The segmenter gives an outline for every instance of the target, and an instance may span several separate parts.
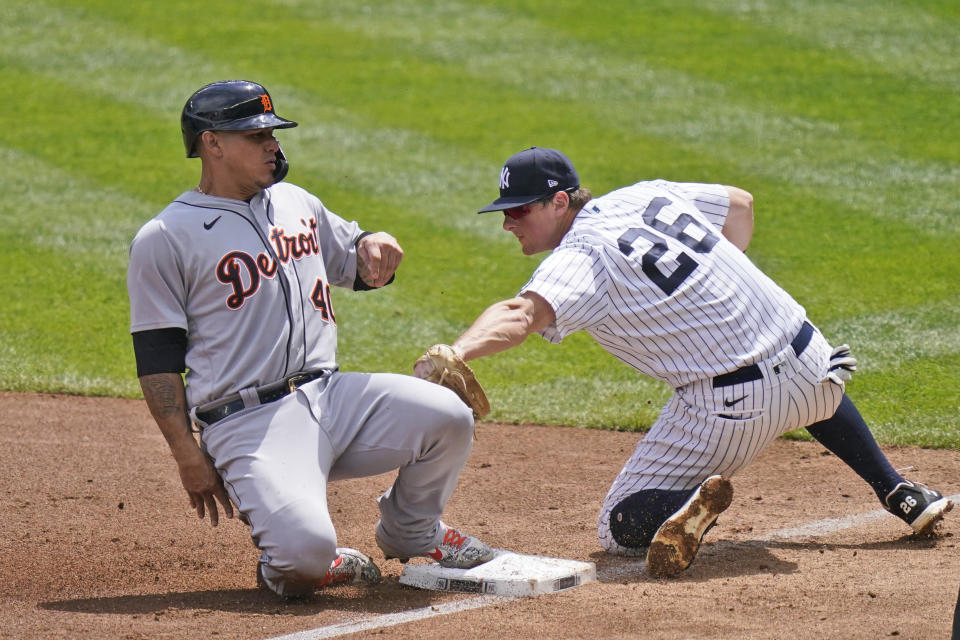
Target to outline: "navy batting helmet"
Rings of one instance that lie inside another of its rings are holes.
[[[296,127],[298,123],[284,119],[276,115],[271,98],[265,88],[260,84],[247,81],[233,80],[212,83],[196,91],[187,101],[182,111],[181,124],[184,145],[188,157],[198,157],[196,149],[196,141],[204,131],[235,131],[274,128],[289,128]]]

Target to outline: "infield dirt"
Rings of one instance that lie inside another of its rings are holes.
[[[350,635],[437,640],[496,638],[792,638],[949,638],[960,579],[960,508],[950,512],[934,538],[917,538],[893,515],[833,520],[876,512],[880,505],[865,483],[816,443],[777,440],[734,483],[734,500],[707,537],[695,564],[677,579],[653,580],[637,560],[605,556],[595,538],[595,515],[607,488],[636,443],[639,434],[556,427],[480,423],[475,446],[444,519],[502,549],[595,562],[600,581],[547,596],[521,599]],[[370,552],[384,573],[384,582],[373,588],[341,587],[322,592],[302,604],[283,604],[255,588],[254,566],[258,554],[243,523],[225,519],[216,530],[190,510],[171,456],[143,401],[45,395],[0,393],[0,472],[4,494],[0,516],[2,583],[0,587],[0,638],[189,638],[262,639],[475,597],[413,589],[397,583],[402,564],[384,560],[373,541],[377,496],[394,480],[392,474],[332,484],[329,499],[341,544]],[[951,496],[960,492],[960,452],[884,447],[895,467]],[[819,522],[821,530],[786,531]]]

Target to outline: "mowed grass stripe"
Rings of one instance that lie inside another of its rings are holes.
[[[75,259],[86,253],[94,261],[101,263],[108,260],[112,268],[125,268],[130,241],[142,222],[156,213],[156,205],[132,197],[109,186],[104,186],[82,178],[20,150],[0,146],[0,162],[4,167],[4,196],[0,201],[0,224],[10,240],[19,245],[30,244],[47,249],[61,251]]]
[[[153,137],[166,142],[161,148],[139,149],[137,155],[164,166],[172,163],[185,169],[175,174],[195,179],[200,163],[179,162],[183,156],[176,130],[180,106],[193,90],[214,78],[233,77],[206,57],[124,31],[123,25],[79,10],[63,9],[41,3],[14,3],[7,8],[6,21],[0,28],[0,57],[18,68],[25,95],[33,97],[20,104],[23,119],[35,114],[57,120],[46,122],[52,136],[72,120],[79,127],[94,120],[109,131],[98,142],[112,146],[111,138],[140,141],[143,137],[130,135],[130,121],[152,122],[161,133]],[[479,191],[497,172],[480,160],[415,130],[381,127],[300,87],[269,82],[269,89],[277,97],[282,114],[305,122],[300,130],[278,134],[294,161],[293,179],[298,175],[322,176],[321,181],[337,184],[337,188],[402,202],[411,207],[428,200],[442,207],[455,187],[470,186]],[[502,233],[477,216],[447,215],[432,220],[430,225],[466,230],[498,240]],[[56,116],[44,115],[44,104],[71,105]],[[119,105],[102,111],[92,106],[100,95]],[[94,153],[76,153],[86,158],[94,158]],[[129,188],[136,189],[140,182],[130,181]],[[122,118],[123,105],[132,107]],[[10,131],[11,143],[20,138]],[[22,140],[27,150],[32,142]],[[130,152],[117,154],[129,158]]]
[[[949,219],[956,206],[948,191],[960,175],[957,166],[907,160],[880,146],[845,137],[842,127],[829,121],[806,118],[736,103],[720,84],[697,80],[675,72],[644,68],[629,56],[614,55],[592,44],[568,40],[557,43],[551,32],[538,22],[468,5],[444,5],[445,12],[386,3],[371,11],[350,3],[333,6],[284,2],[283,6],[309,24],[320,16],[353,32],[347,52],[361,51],[407,59],[409,63],[382,77],[382,92],[399,97],[392,110],[404,115],[404,92],[393,85],[406,66],[432,63],[440,73],[452,66],[453,75],[467,74],[480,80],[463,99],[473,105],[494,99],[499,105],[506,84],[524,96],[543,95],[574,102],[581,117],[604,125],[612,137],[632,134],[651,135],[735,162],[743,172],[780,180],[785,176],[817,186],[831,199],[876,215],[910,219],[917,227],[937,233],[957,233]],[[323,103],[326,98],[357,105],[354,112],[363,112],[363,100],[350,100],[352,88],[332,82],[320,85],[310,104]],[[342,42],[327,27],[324,53],[332,56]],[[311,42],[298,43],[294,34],[289,43],[306,60],[311,54]],[[230,46],[249,47],[249,43],[219,43],[211,55],[231,55]],[[476,25],[474,40],[465,39],[458,27],[466,22]],[[442,20],[457,8],[461,19],[451,24]],[[445,99],[440,86],[437,104],[456,104],[452,97]],[[545,60],[552,68],[565,70],[562,74],[544,74]],[[390,112],[369,113],[371,119],[390,119]],[[536,56],[522,55],[520,45],[541,52]],[[464,112],[466,129],[475,114]],[[754,153],[757,145],[763,145],[765,154]],[[460,93],[466,88],[458,83],[454,89]],[[425,131],[432,119],[424,117]],[[507,120],[517,112],[506,110]]]
[[[909,159],[951,161],[958,159],[957,147],[940,136],[930,134],[960,118],[960,105],[953,99],[957,87],[932,83],[891,71],[885,66],[853,57],[844,48],[820,44],[815,33],[809,39],[772,25],[724,13],[707,11],[696,4],[662,0],[638,4],[624,0],[601,3],[591,8],[589,20],[582,20],[582,10],[578,5],[528,1],[518,10],[521,15],[536,14],[537,20],[572,39],[603,43],[606,58],[613,53],[642,61],[645,66],[684,73],[696,79],[720,83],[741,104],[759,103],[798,117],[829,121],[841,126],[846,136],[882,144],[894,153]],[[506,10],[516,10],[516,4],[507,0],[495,0]],[[955,46],[957,35],[943,41],[943,47]],[[873,38],[882,42],[887,34],[875,31]]]
[[[6,302],[0,312],[0,385],[7,390],[116,395],[133,395],[138,389],[133,364],[132,346],[127,333],[129,325],[123,272],[118,267],[119,260],[106,254],[102,261],[87,261],[78,269],[76,254],[69,249],[57,247],[48,248],[25,243],[5,232],[0,232],[0,246],[5,247],[0,257],[0,269],[6,276],[0,283],[0,294]]]
[[[842,339],[843,335],[855,336],[858,355],[862,369],[868,371],[878,371],[900,366],[905,362],[916,359],[934,360],[938,358],[960,354],[960,325],[956,322],[960,314],[960,297],[953,297],[938,304],[845,319],[829,326],[832,333]]]
[[[129,242],[141,221],[153,213],[155,206],[73,174],[21,151],[0,146],[0,161],[5,167],[5,195],[0,201],[0,247],[0,271],[7,275],[0,282],[0,297],[6,301],[0,312],[0,384],[5,389],[14,390],[133,396],[138,392],[129,337],[125,279]]]
[[[937,448],[958,447],[957,419],[960,403],[954,382],[960,377],[960,354],[954,353],[933,358],[917,358],[902,361],[900,366],[871,371],[865,375],[855,377],[848,387],[848,393],[855,401],[879,441],[892,444],[937,447]]]
[[[941,84],[955,90],[960,84],[960,67],[957,63],[960,47],[960,13],[954,0],[907,2],[892,0],[794,0],[782,2],[767,2],[756,0],[697,0],[685,3],[694,8],[724,14],[809,41],[829,50],[841,50],[851,57],[885,69],[890,73],[919,79],[931,84]]]
[[[563,113],[565,104],[577,104],[583,119],[591,123],[591,130],[606,129],[628,138],[632,134],[651,135],[736,164],[743,173],[808,183],[825,192],[827,198],[878,216],[909,219],[916,227],[940,234],[958,232],[950,220],[956,206],[950,190],[960,175],[957,164],[930,162],[891,153],[887,145],[858,138],[828,116],[814,118],[783,111],[776,87],[767,88],[768,103],[743,102],[720,82],[701,79],[671,70],[647,66],[628,50],[578,41],[572,28],[568,38],[557,39],[554,31],[527,16],[493,13],[484,6],[458,5],[464,20],[481,26],[486,17],[488,29],[478,25],[470,39],[457,30],[458,22],[445,22],[446,12],[435,14],[426,9],[412,17],[410,6],[386,3],[372,12],[351,4],[323,5],[296,3],[307,19],[320,12],[364,38],[387,43],[399,53],[404,51],[414,60],[440,60],[460,66],[477,79],[496,78],[497,84],[477,93],[477,100],[494,99],[507,123],[514,114],[505,85],[536,101],[537,96],[549,96],[560,102],[543,110]],[[910,93],[911,85],[900,85],[890,78],[890,93]],[[546,127],[566,122],[561,118],[543,117]]]
[[[59,3],[37,1],[7,0],[0,11],[0,58],[9,65],[21,67],[37,75],[57,77],[88,92],[108,96],[118,102],[136,106],[148,116],[177,118],[185,97],[182,87],[198,85],[220,70],[201,56],[187,54],[179,48],[129,30],[110,13],[98,14],[93,3],[78,2],[76,7],[63,6]],[[154,33],[161,33],[171,19],[164,5],[155,5],[158,14],[148,19],[155,24]],[[138,11],[148,9],[139,3],[123,3]],[[70,112],[70,104],[66,103],[63,110]]]
[[[960,400],[953,381],[960,379],[960,329],[956,322],[960,309],[960,297],[956,296],[935,305],[923,305],[901,310],[842,319],[822,326],[823,333],[835,344],[847,342],[858,361],[858,370],[846,388],[878,438],[887,443],[905,445],[921,443],[935,447],[956,446],[955,422]],[[805,430],[794,435],[807,438]]]

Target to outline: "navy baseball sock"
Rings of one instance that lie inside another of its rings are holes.
[[[820,443],[849,466],[862,478],[868,482],[882,502],[893,488],[904,479],[892,466],[880,449],[868,426],[851,400],[845,394],[835,414],[830,418],[806,427],[808,432]]]

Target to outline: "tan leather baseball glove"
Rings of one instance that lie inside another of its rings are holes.
[[[471,408],[475,419],[481,418],[487,415],[491,409],[484,390],[477,380],[473,371],[456,353],[449,345],[441,344],[432,345],[414,364],[414,376],[442,385],[450,389],[456,393],[466,405]]]

